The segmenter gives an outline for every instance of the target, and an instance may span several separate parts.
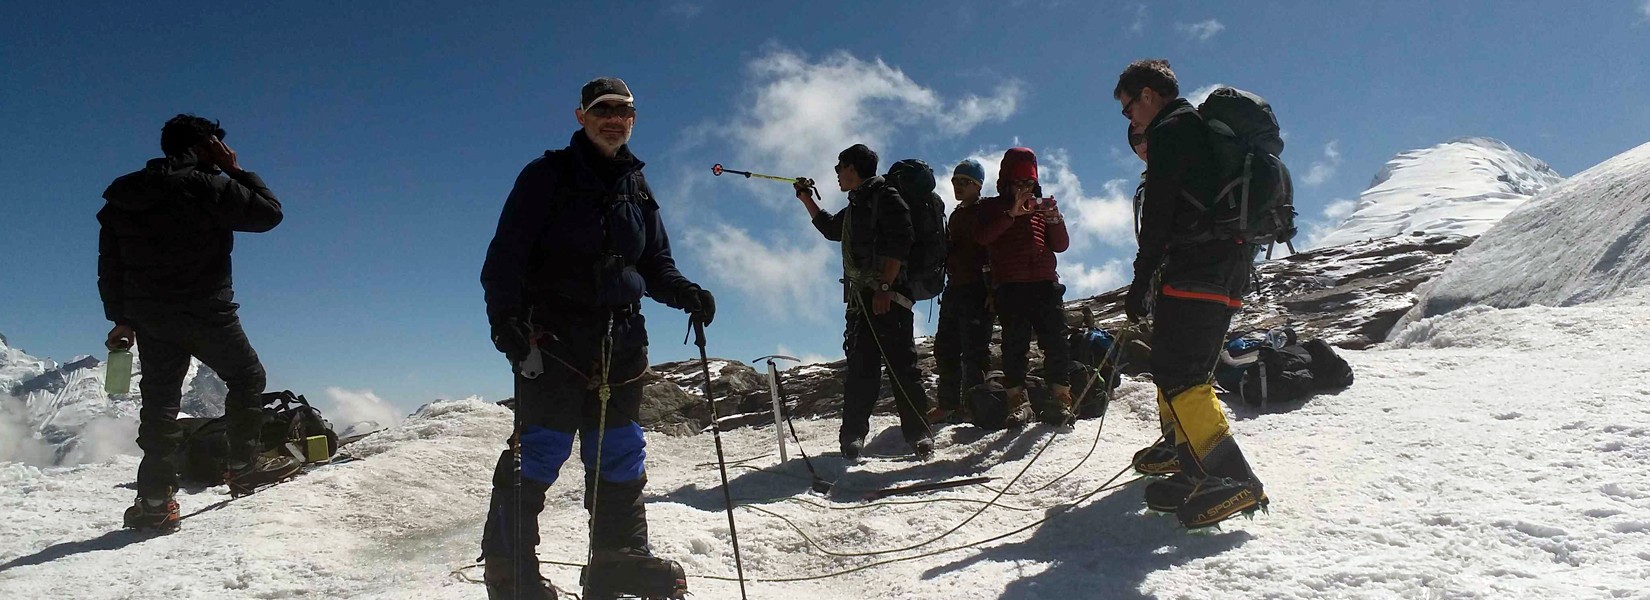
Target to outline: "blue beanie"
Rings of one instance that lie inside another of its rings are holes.
[[[983,185],[985,174],[983,167],[979,162],[969,157],[956,165],[952,176],[963,176],[971,179]]]

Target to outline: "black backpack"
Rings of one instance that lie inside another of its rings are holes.
[[[290,391],[263,393],[266,422],[260,434],[260,443],[265,451],[277,451],[303,463],[324,462],[337,455],[339,441],[330,424],[305,398]],[[184,436],[174,458],[180,480],[187,485],[215,485],[222,482],[229,461],[228,421],[226,417],[211,418],[186,418],[178,420]],[[320,438],[312,443],[310,437]]]
[[[1217,375],[1222,387],[1234,393],[1246,404],[1253,406],[1266,406],[1270,404],[1300,402],[1319,392],[1337,390],[1351,386],[1355,379],[1351,366],[1326,342],[1320,338],[1299,342],[1291,328],[1270,331],[1263,338],[1252,335],[1235,338],[1222,350]]]
[[[1284,145],[1276,117],[1269,104],[1258,95],[1224,86],[1215,91],[1196,109],[1211,130],[1210,142],[1220,173],[1221,186],[1210,206],[1199,206],[1209,213],[1212,237],[1232,239],[1258,247],[1271,245],[1281,243],[1293,250],[1292,240],[1296,233],[1292,180],[1288,169],[1280,158]]]
[[[911,301],[928,300],[937,297],[943,289],[948,243],[945,231],[945,208],[942,200],[935,192],[936,182],[933,170],[924,161],[917,159],[904,159],[893,164],[884,178],[889,184],[894,186],[908,206],[913,228],[913,242],[906,266],[906,279],[911,289]]]

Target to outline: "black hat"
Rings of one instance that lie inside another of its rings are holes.
[[[630,104],[634,104],[634,99],[627,85],[620,79],[613,77],[601,77],[590,81],[584,85],[581,91],[581,101],[580,108],[585,111],[599,102],[612,100]]]
[[[864,144],[856,144],[840,152],[838,159],[839,163],[854,167],[860,177],[868,179],[876,175],[878,164],[878,155]]]

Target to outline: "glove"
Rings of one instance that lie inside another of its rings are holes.
[[[683,310],[689,314],[691,318],[706,326],[710,325],[715,315],[715,300],[711,292],[695,285],[683,293]]]
[[[1146,304],[1150,289],[1149,282],[1136,280],[1131,285],[1125,298],[1124,307],[1125,314],[1130,321],[1138,322],[1144,320],[1150,314]]]
[[[531,339],[530,328],[517,317],[507,317],[492,324],[491,339],[497,350],[502,353],[513,363],[518,363],[527,357],[531,349]]]

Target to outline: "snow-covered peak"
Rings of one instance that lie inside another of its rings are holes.
[[[1456,261],[1429,285],[1418,306],[1408,315],[1409,320],[1433,316],[1472,304],[1506,308],[1534,305],[1567,306],[1621,296],[1630,290],[1650,283],[1650,143],[1623,153],[1566,180],[1514,211],[1457,257]]]
[[[1476,236],[1485,232],[1507,214],[1543,190],[1563,180],[1562,176],[1542,161],[1517,150],[1494,138],[1464,137],[1426,148],[1399,152],[1378,171],[1368,189],[1362,193],[1354,211],[1342,223],[1314,242],[1321,247],[1415,232]]]

